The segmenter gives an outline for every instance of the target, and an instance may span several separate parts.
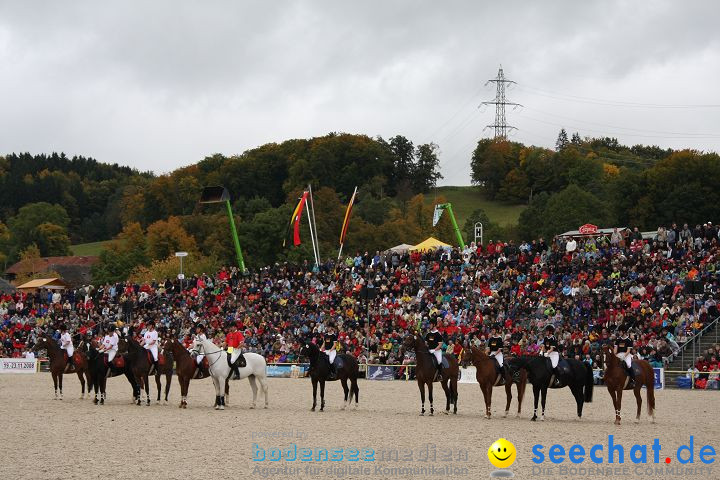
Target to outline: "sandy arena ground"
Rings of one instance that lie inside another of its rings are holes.
[[[594,403],[587,404],[583,420],[577,421],[571,393],[567,389],[549,392],[547,422],[529,422],[532,406],[532,391],[524,398],[522,418],[500,418],[505,405],[504,390],[495,388],[492,421],[482,418],[481,395],[477,385],[460,384],[458,416],[419,417],[419,396],[415,382],[361,381],[359,410],[341,411],[342,393],[339,383],[328,384],[326,412],[311,414],[311,385],[308,379],[269,379],[269,409],[249,410],[251,395],[247,380],[232,382],[229,409],[219,412],[211,408],[215,393],[209,379],[191,382],[188,409],[178,410],[179,388],[174,377],[170,405],[135,406],[130,403],[131,390],[125,378],[108,379],[108,404],[96,407],[90,400],[79,400],[80,387],[76,376],[65,377],[65,401],[54,401],[51,378],[46,372],[34,375],[0,375],[0,413],[3,449],[2,479],[86,479],[90,478],[153,479],[302,478],[487,478],[494,469],[487,459],[487,449],[498,437],[505,437],[517,447],[517,460],[511,468],[517,478],[559,478],[557,467],[552,473],[533,472],[531,447],[542,442],[546,455],[551,444],[560,443],[567,449],[576,442],[588,448],[595,443],[606,445],[610,433],[629,450],[634,443],[651,445],[655,437],[660,439],[663,460],[668,453],[676,467],[675,450],[694,436],[696,461],[700,446],[707,444],[720,447],[717,419],[720,392],[657,391],[657,424],[650,424],[644,408],[641,424],[634,424],[634,398],[625,396],[623,426],[613,426],[613,408],[606,388],[596,388]],[[373,448],[376,462],[253,462],[253,443],[264,449],[289,447],[294,443],[300,448]],[[676,476],[634,475],[628,458],[629,475],[603,475],[607,478],[701,478],[720,479],[720,466],[705,474]],[[399,473],[396,469],[410,466],[459,469],[453,473]],[[438,456],[435,461],[420,461],[420,451],[435,443]],[[359,473],[343,473],[326,469],[351,467],[369,469]],[[382,460],[393,451],[412,460]],[[441,449],[451,449],[453,461],[440,460]],[[444,394],[437,388],[435,405],[444,407]],[[268,469],[286,467],[300,470],[275,472]],[[593,467],[589,458],[580,466]],[[567,458],[563,466],[575,466]],[[571,478],[601,478],[597,475]],[[466,451],[467,459],[456,459]]]

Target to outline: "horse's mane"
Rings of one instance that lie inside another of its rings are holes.
[[[421,335],[417,334],[415,336],[415,346],[416,354],[419,353],[428,353],[429,355],[429,350],[425,341]]]

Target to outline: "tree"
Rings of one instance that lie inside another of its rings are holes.
[[[102,250],[99,256],[99,261],[90,269],[94,281],[100,283],[109,283],[127,280],[132,271],[139,266],[143,265],[148,266],[150,262],[147,251],[147,241],[144,233],[139,223],[134,222],[125,226],[123,230],[110,245]]]
[[[508,172],[498,192],[497,199],[502,200],[516,202],[527,202],[530,192],[529,182],[527,174],[516,167]]]
[[[582,141],[580,135],[576,132],[572,134],[571,140],[571,144],[578,146],[577,145],[582,145]]]
[[[413,180],[416,174],[415,155],[415,148],[412,142],[403,136],[397,135],[391,138],[387,145],[392,154],[393,162],[393,167],[390,180],[395,188],[405,188],[413,184]]]
[[[565,148],[566,148],[569,142],[568,141],[568,137],[567,133],[564,128],[562,128],[559,133],[558,137],[556,141],[556,151],[561,151]]]
[[[604,202],[591,193],[583,190],[573,183],[564,190],[549,197],[540,217],[542,224],[539,228],[540,231],[534,233],[550,237],[579,227],[587,222],[601,226],[609,226],[615,223],[609,208]]]
[[[20,208],[17,215],[9,219],[8,223],[16,251],[22,250],[30,244],[38,241],[38,227],[43,224],[52,224],[61,227],[66,233],[70,220],[65,209],[61,205],[44,202],[28,204]]]
[[[172,216],[165,220],[161,220],[154,223],[148,227],[147,234],[148,255],[155,260],[162,260],[174,255],[175,252],[180,251],[197,252],[197,245],[195,239],[189,235],[182,225],[178,217]]]
[[[52,223],[42,223],[36,227],[33,233],[42,256],[63,256],[70,255],[70,240],[67,234],[67,230],[63,227]]]
[[[413,182],[414,191],[420,193],[425,193],[436,186],[437,181],[443,177],[439,170],[439,160],[437,156],[438,146],[432,143],[420,145],[416,148],[416,155],[417,161],[413,177]]]

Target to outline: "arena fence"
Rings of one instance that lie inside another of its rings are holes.
[[[695,390],[720,390],[720,372],[700,372],[677,370],[668,370],[661,368],[654,368],[656,376],[656,389],[673,388]],[[414,379],[414,364],[361,364],[360,369],[365,379],[381,381],[398,380],[408,381]],[[45,372],[49,371],[49,361],[45,358],[27,361],[21,358],[17,359],[0,359],[0,373],[26,373]],[[270,363],[267,367],[267,373],[269,377],[292,378],[302,378],[306,376],[309,368],[309,363]],[[461,368],[460,383],[475,383],[475,367]],[[594,369],[595,385],[602,385],[602,369]]]

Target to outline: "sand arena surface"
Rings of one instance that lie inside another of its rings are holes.
[[[499,436],[509,439],[517,449],[517,459],[511,468],[517,478],[560,478],[556,473],[532,476],[531,445],[543,443],[546,455],[551,444],[560,443],[567,449],[576,442],[588,448],[597,442],[607,446],[608,433],[626,447],[626,467],[634,468],[627,457],[633,443],[652,445],[654,437],[661,440],[663,461],[667,453],[675,461],[675,450],[695,435],[695,466],[701,465],[697,457],[700,446],[709,444],[720,450],[717,420],[720,392],[695,392],[672,390],[657,392],[657,424],[651,424],[644,408],[640,424],[633,424],[635,408],[633,393],[624,395],[623,426],[615,427],[611,398],[604,387],[596,388],[594,402],[586,405],[584,419],[578,423],[575,414],[575,405],[569,390],[551,391],[548,397],[548,420],[535,423],[528,421],[532,411],[532,391],[528,389],[521,418],[515,418],[516,402],[508,419],[500,418],[505,404],[504,389],[494,389],[493,420],[483,419],[481,394],[477,385],[460,384],[458,416],[419,417],[419,398],[416,382],[360,381],[360,408],[341,412],[342,390],[337,381],[327,385],[325,413],[310,413],[312,387],[308,379],[269,379],[269,409],[250,410],[251,391],[247,380],[232,381],[228,410],[217,412],[210,407],[215,397],[210,379],[191,382],[188,410],[178,410],[179,388],[174,377],[169,406],[155,403],[148,407],[131,405],[131,388],[124,377],[108,379],[108,404],[96,407],[90,400],[79,400],[80,386],[76,376],[65,376],[65,401],[54,401],[50,374],[41,373],[34,375],[0,375],[0,415],[3,427],[2,479],[87,479],[92,478],[205,480],[235,478],[333,478],[369,479],[378,478],[487,478],[494,469],[487,459],[487,449]],[[374,449],[376,462],[253,462],[253,443],[264,449],[290,447],[293,443],[300,448]],[[460,474],[396,474],[390,469],[411,467],[462,468]],[[720,479],[720,466],[715,466],[709,475],[662,476],[658,475],[595,476],[571,478],[701,478]],[[366,467],[370,473],[327,473],[327,467]],[[431,444],[436,444],[436,461],[421,461],[421,454]],[[437,387],[434,406],[444,408],[444,393]],[[296,467],[300,472],[273,473],[269,468]],[[452,450],[453,461],[440,460],[444,449]],[[399,460],[381,461],[382,455],[393,457],[396,450]],[[588,458],[581,466],[593,467]],[[308,467],[315,468],[319,475],[312,475]],[[575,466],[567,458],[563,466]],[[543,466],[553,466],[547,459]]]

